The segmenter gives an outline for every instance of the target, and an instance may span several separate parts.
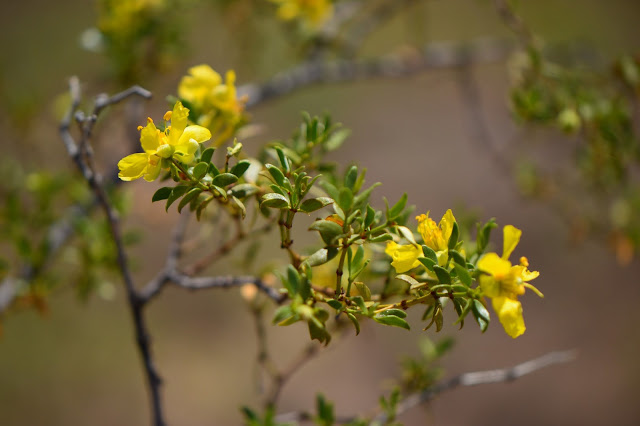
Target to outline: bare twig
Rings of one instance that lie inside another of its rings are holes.
[[[411,395],[403,399],[398,405],[396,414],[399,415],[417,406],[430,401],[443,392],[452,390],[461,387],[475,386],[485,384],[510,382],[544,368],[554,365],[569,362],[575,359],[577,355],[575,350],[568,351],[552,352],[509,368],[472,372],[461,374],[425,390]],[[387,419],[386,413],[382,413],[375,417],[371,423],[384,424]]]
[[[142,310],[143,306],[134,285],[123,244],[117,212],[113,208],[101,183],[100,177],[83,156],[81,146],[89,144],[89,138],[98,113],[105,107],[122,101],[131,96],[136,95],[148,98],[152,94],[141,88],[135,87],[112,97],[101,96],[96,102],[93,114],[83,121],[82,140],[77,144],[70,132],[70,125],[81,99],[80,85],[77,78],[70,78],[70,90],[72,98],[72,105],[60,126],[60,134],[68,154],[75,163],[92,190],[100,206],[107,217],[110,232],[116,248],[118,266],[124,282],[127,293],[130,310],[133,318],[135,333],[139,351],[143,362],[151,398],[153,425],[161,426],[165,424],[159,390],[161,381],[153,363],[149,338]]]

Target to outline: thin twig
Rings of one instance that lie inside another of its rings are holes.
[[[443,392],[452,390],[461,387],[475,386],[485,384],[510,382],[539,370],[553,365],[570,362],[576,358],[577,354],[575,350],[566,351],[552,352],[509,368],[472,372],[461,374],[425,390],[411,395],[403,399],[398,405],[395,413],[399,415],[417,406],[430,401]],[[384,424],[387,419],[386,413],[381,413],[373,419],[372,424]]]
[[[72,98],[72,105],[60,126],[60,134],[68,154],[74,162],[94,193],[98,203],[107,217],[110,232],[116,248],[118,266],[124,282],[130,309],[133,319],[137,344],[143,362],[151,398],[153,425],[160,426],[165,426],[160,395],[161,380],[154,366],[151,351],[149,337],[142,310],[143,306],[136,291],[133,281],[122,239],[118,216],[101,184],[99,176],[95,170],[90,167],[70,132],[70,125],[81,99],[80,85],[77,77],[71,77],[70,82],[70,91]],[[130,96],[137,95],[147,98],[152,95],[143,89],[135,87],[112,97],[102,97],[96,103],[92,116],[85,121],[80,145],[88,145],[92,128],[98,113],[107,106],[120,102]]]

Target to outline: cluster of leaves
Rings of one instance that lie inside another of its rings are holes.
[[[638,188],[634,178],[640,161],[640,146],[635,121],[639,118],[634,116],[640,90],[640,60],[628,56],[622,57],[612,68],[613,72],[599,73],[551,62],[538,50],[530,49],[527,55],[521,56],[514,68],[516,72],[515,82],[511,96],[514,113],[523,122],[557,127],[566,133],[575,135],[578,142],[572,167],[580,172],[579,179],[567,179],[566,171],[558,178],[534,164],[529,164],[519,173],[519,181],[524,192],[531,196],[549,196],[559,191],[562,198],[571,202],[570,212],[581,212],[583,226],[590,230],[603,230],[608,232],[621,261],[627,263],[634,248],[640,246],[637,230],[640,226],[635,219],[636,215],[623,213],[627,211],[634,211],[634,198]],[[602,205],[608,205],[610,216],[602,215]]]
[[[250,161],[245,159],[237,161],[232,167],[229,160],[238,158],[242,150],[242,144],[235,142],[233,146],[227,147],[224,164],[219,168],[213,163],[215,148],[211,147],[205,149],[201,146],[195,155],[194,165],[187,168],[178,161],[173,160],[170,164],[170,169],[164,179],[171,179],[179,184],[173,187],[165,186],[158,189],[152,197],[152,202],[166,200],[165,208],[167,211],[174,202],[179,201],[177,209],[180,213],[184,207],[188,205],[191,211],[195,211],[199,220],[203,211],[214,200],[228,208],[233,216],[246,217],[246,208],[243,201],[259,192],[259,188],[255,185],[246,181],[243,177],[251,165]]]

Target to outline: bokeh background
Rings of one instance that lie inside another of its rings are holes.
[[[437,70],[398,80],[374,80],[306,89],[251,110],[252,122],[259,124],[262,132],[244,142],[250,153],[262,142],[287,137],[299,122],[301,110],[317,114],[328,111],[353,132],[349,141],[333,158],[344,163],[355,161],[368,168],[368,181],[385,183],[371,199],[396,198],[405,190],[419,212],[430,210],[436,218],[452,206],[472,209],[482,220],[495,216],[500,224],[512,223],[525,231],[516,255],[526,254],[541,276],[535,283],[545,294],[544,300],[528,294],[523,300],[528,331],[515,341],[507,336],[495,320],[483,336],[471,321],[461,333],[449,324],[442,333],[456,338],[456,347],[443,363],[447,376],[469,371],[509,366],[553,350],[577,349],[579,356],[573,363],[549,368],[511,383],[460,389],[442,396],[428,406],[415,409],[399,419],[409,425],[523,425],[560,424],[564,425],[639,424],[640,354],[640,261],[621,267],[603,241],[587,240],[578,245],[571,243],[566,223],[549,206],[520,197],[512,176],[506,175],[481,143],[455,70]],[[51,300],[49,314],[43,317],[30,311],[7,318],[0,344],[0,425],[136,425],[148,423],[147,395],[122,287],[118,286],[114,301],[93,296],[86,304],[77,301],[72,291],[59,291]],[[88,94],[111,89],[105,58],[81,48],[78,36],[96,21],[95,2],[78,0],[4,2],[0,20],[3,48],[0,52],[0,124],[4,156],[34,168],[60,169],[71,167],[56,132],[55,105],[70,75],[79,75]],[[163,389],[168,421],[175,425],[240,425],[240,405],[258,405],[260,395],[256,380],[254,328],[240,295],[234,291],[187,292],[170,288],[147,310],[157,365],[166,383]],[[236,69],[239,83],[264,80],[296,62],[295,42],[273,17],[251,23],[222,21],[215,8],[205,1],[174,13],[188,23],[187,49],[164,73],[143,84],[157,95],[144,106],[146,115],[157,117],[166,109],[165,95],[175,93],[178,80],[192,64],[207,63],[217,70]],[[349,337],[334,345],[291,380],[283,393],[280,411],[312,407],[316,390],[335,402],[338,414],[367,413],[377,404],[378,395],[391,389],[389,378],[398,375],[402,354],[418,354],[419,318],[411,318],[412,331],[367,326],[358,338]],[[621,53],[638,51],[640,6],[635,0],[545,0],[520,3],[523,16],[530,26],[551,45],[579,45],[595,53],[603,63]],[[463,41],[484,37],[510,37],[489,1],[433,0],[392,20],[366,42],[362,55],[383,54],[406,42]],[[505,63],[474,66],[471,71],[478,88],[481,111],[496,151],[508,159],[526,156],[560,162],[566,138],[555,131],[524,128],[513,122],[508,105],[509,79]],[[138,182],[128,185],[134,202],[125,226],[143,230],[144,240],[132,249],[138,283],[150,279],[163,260],[170,227],[178,216],[148,202],[156,186]],[[308,340],[305,328],[296,324],[286,328],[269,327],[270,346],[277,362],[284,366]],[[122,123],[116,113],[98,127],[97,139],[107,167],[122,150]]]

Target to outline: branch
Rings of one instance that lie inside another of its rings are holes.
[[[366,60],[340,60],[324,62],[308,61],[296,67],[278,74],[264,84],[246,84],[238,88],[239,96],[248,95],[247,108],[254,107],[264,102],[284,96],[301,89],[318,84],[341,83],[379,77],[390,78],[399,78],[436,69],[461,67],[481,63],[492,63],[504,60],[512,50],[511,44],[502,40],[490,39],[463,44],[455,43],[433,43],[421,50],[417,50],[406,53],[388,55],[378,58]]]
[[[441,393],[455,389],[459,387],[464,387],[495,383],[504,383],[513,381],[519,378],[550,366],[569,362],[574,360],[577,355],[575,350],[568,351],[552,352],[537,358],[522,363],[510,368],[472,372],[464,373],[418,393],[413,394],[407,397],[400,402],[397,407],[396,414],[399,415],[419,405],[423,404],[432,400]],[[373,419],[372,424],[385,424],[387,417],[386,413],[381,413]]]
[[[121,231],[117,212],[113,208],[101,183],[101,178],[92,167],[88,158],[90,154],[89,139],[98,114],[105,107],[122,101],[133,95],[149,98],[151,94],[147,91],[136,86],[111,97],[100,95],[96,101],[92,115],[86,118],[76,113],[81,97],[79,80],[73,76],[69,81],[72,104],[60,127],[60,134],[68,154],[74,162],[92,190],[98,203],[107,217],[110,232],[116,248],[118,266],[124,282],[127,293],[130,310],[133,318],[135,333],[139,351],[143,362],[151,398],[153,413],[153,424],[157,426],[165,425],[159,391],[161,380],[154,366],[151,353],[149,337],[142,310],[143,306],[135,289],[121,235]],[[78,144],[70,133],[70,126],[74,115],[82,127],[82,138]]]

